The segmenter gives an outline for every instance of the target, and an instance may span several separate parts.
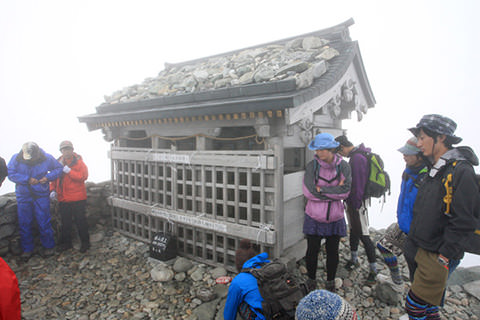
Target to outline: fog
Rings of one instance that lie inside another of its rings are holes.
[[[35,141],[48,153],[59,157],[58,144],[68,138],[89,167],[91,181],[98,182],[110,179],[109,145],[98,131],[89,132],[84,124],[79,123],[77,117],[92,113],[104,101],[103,97],[127,86],[140,83],[147,77],[156,76],[166,62],[181,62],[289,37],[329,27],[353,18],[356,22],[350,29],[352,39],[358,41],[366,70],[377,104],[359,122],[355,119],[343,122],[353,143],[363,142],[381,155],[392,178],[392,193],[383,207],[376,204],[369,210],[372,227],[384,228],[394,221],[396,204],[404,162],[397,150],[409,137],[408,127],[414,126],[423,114],[440,113],[453,118],[458,124],[457,135],[465,138],[461,145],[469,145],[478,153],[480,144],[477,138],[479,89],[475,87],[480,68],[479,4],[475,1],[405,1],[393,3],[386,1],[298,1],[244,1],[229,5],[222,1],[81,1],[26,1],[0,1],[0,104],[1,108],[0,131],[2,138],[0,153],[7,161],[27,141]],[[480,257],[466,256],[461,266],[480,265]],[[0,195],[14,190],[14,185],[7,180],[0,189]]]

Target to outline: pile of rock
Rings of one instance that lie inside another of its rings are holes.
[[[111,229],[110,210],[107,203],[110,184],[106,182],[98,184],[87,184],[89,198],[87,207],[92,247],[85,255],[78,252],[79,243],[74,241],[75,248],[45,259],[36,254],[25,264],[18,258],[18,233],[15,196],[11,194],[0,197],[0,253],[18,276],[21,293],[23,319],[165,319],[211,320],[223,319],[223,311],[229,284],[217,283],[218,278],[235,275],[220,267],[209,266],[180,257],[165,262],[150,258],[149,245],[123,236]],[[343,267],[349,258],[348,240],[344,237],[340,244],[340,261],[336,281],[337,293],[354,305],[361,319],[396,320],[403,314],[404,299],[409,287],[408,269],[402,255],[398,260],[405,283],[403,294],[386,285],[379,283],[373,286],[364,285],[368,272],[368,262],[361,246],[359,250],[360,267],[350,272]],[[480,320],[480,267],[459,268],[451,275],[444,306],[441,311],[444,318]],[[326,254],[323,249],[319,255],[317,287],[323,288],[326,276]],[[380,273],[388,275],[388,271],[379,254],[377,260]],[[299,275],[305,275],[306,269],[301,260],[294,271]],[[373,241],[379,239],[385,230],[370,230]],[[54,220],[58,218],[53,211]]]
[[[75,248],[45,259],[35,254],[26,264],[10,253],[4,258],[18,276],[21,294],[23,319],[118,319],[223,320],[223,311],[228,291],[228,284],[217,283],[216,279],[225,276],[236,276],[223,268],[204,265],[181,257],[164,262],[150,258],[149,245],[123,236],[99,225],[91,232],[92,248],[85,254],[81,254]],[[349,257],[348,241],[344,239],[340,246],[340,263],[337,274],[337,292],[355,307],[361,319],[386,320],[397,320],[403,313],[404,298],[410,282],[405,282],[404,293],[400,294],[379,284],[372,286],[364,285],[368,272],[368,266],[363,249],[360,249],[361,267],[349,273],[343,266]],[[441,310],[443,318],[456,320],[467,319],[478,320],[480,313],[480,267],[464,269],[459,267],[450,280],[444,306]],[[323,287],[325,276],[325,252],[321,251],[317,275],[319,288]],[[298,274],[305,272],[304,264],[301,260],[296,266]],[[408,274],[404,260],[400,258],[403,276],[407,278]],[[380,273],[389,274],[387,270],[378,258]],[[372,236],[378,238],[382,233],[373,231]]]
[[[4,256],[11,250],[15,253],[19,253],[15,251],[18,247],[18,230],[17,207],[15,194],[10,193],[0,197],[0,256]]]
[[[231,54],[221,55],[199,60],[186,64],[166,64],[165,69],[160,72],[157,77],[145,79],[141,84],[131,86],[115,92],[110,96],[105,96],[105,104],[122,103],[155,98],[161,96],[169,96],[199,92],[229,87],[290,79],[294,79],[299,89],[311,86],[314,80],[322,76],[327,70],[329,60],[339,55],[338,51],[330,44],[328,40],[313,36],[298,38],[282,44],[269,45],[245,50]]]

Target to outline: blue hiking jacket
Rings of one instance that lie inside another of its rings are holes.
[[[232,281],[230,285],[224,311],[224,320],[235,320],[236,318],[238,308],[242,301],[246,302],[257,315],[257,319],[265,320],[265,317],[261,314],[263,298],[261,297],[257,283],[257,279],[249,273],[244,272],[240,272]],[[260,268],[262,264],[269,262],[267,253],[261,253],[256,256],[248,260],[243,264],[243,268]]]
[[[49,183],[30,185],[28,182],[31,177],[35,178],[38,180],[44,177],[48,178],[48,182],[55,180],[62,174],[63,167],[52,155],[48,154],[41,149],[39,149],[39,156],[33,160],[24,160],[21,153],[13,155],[8,165],[8,178],[16,184],[15,190],[17,198],[17,201],[28,200],[43,197],[48,197],[50,190]]]
[[[397,210],[397,218],[400,229],[405,233],[408,234],[410,230],[410,226],[413,216],[413,206],[417,195],[418,189],[418,184],[421,179],[427,172],[427,167],[423,166],[415,167],[416,168],[408,167],[404,170],[402,177],[401,189],[400,194],[398,199]]]

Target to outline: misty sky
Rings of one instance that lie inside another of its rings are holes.
[[[477,105],[480,100],[477,77],[480,73],[480,20],[478,16],[480,5],[475,1],[404,1],[393,4],[389,1],[257,1],[245,0],[240,2],[212,1],[105,1],[34,0],[14,1],[0,0],[0,132],[2,139],[0,155],[8,161],[24,142],[32,140],[54,156],[59,156],[58,143],[65,139],[72,140],[78,153],[82,155],[90,170],[90,181],[98,182],[110,179],[109,144],[103,140],[100,131],[88,132],[86,125],[79,123],[77,117],[95,112],[95,108],[104,101],[103,96],[157,75],[164,67],[165,62],[181,62],[277,40],[329,27],[353,18],[356,22],[350,29],[352,40],[358,40],[364,64],[377,103],[360,122],[353,120],[343,122],[353,143],[364,142],[382,155],[392,178],[392,193],[382,211],[375,205],[370,212],[371,225],[377,228],[385,227],[394,221],[401,173],[404,165],[401,155],[396,151],[409,137],[408,127],[414,126],[423,114],[440,113],[453,118],[459,125],[457,132],[476,152],[480,152],[480,144],[477,134],[479,125]],[[0,194],[13,191],[13,184],[7,180],[0,189]],[[468,257],[462,265],[472,264],[480,265],[480,257]]]

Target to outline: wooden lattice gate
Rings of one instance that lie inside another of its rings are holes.
[[[157,231],[172,232],[177,238],[177,246],[181,255],[212,265],[223,265],[229,269],[234,269],[234,254],[240,239],[248,238],[259,244],[262,251],[267,251],[271,257],[279,256],[283,248],[280,236],[286,228],[278,214],[283,212],[280,207],[283,203],[283,168],[277,165],[278,158],[273,151],[177,151],[112,147],[111,153],[112,167],[112,196],[113,224],[116,229],[130,237],[149,243]]]

